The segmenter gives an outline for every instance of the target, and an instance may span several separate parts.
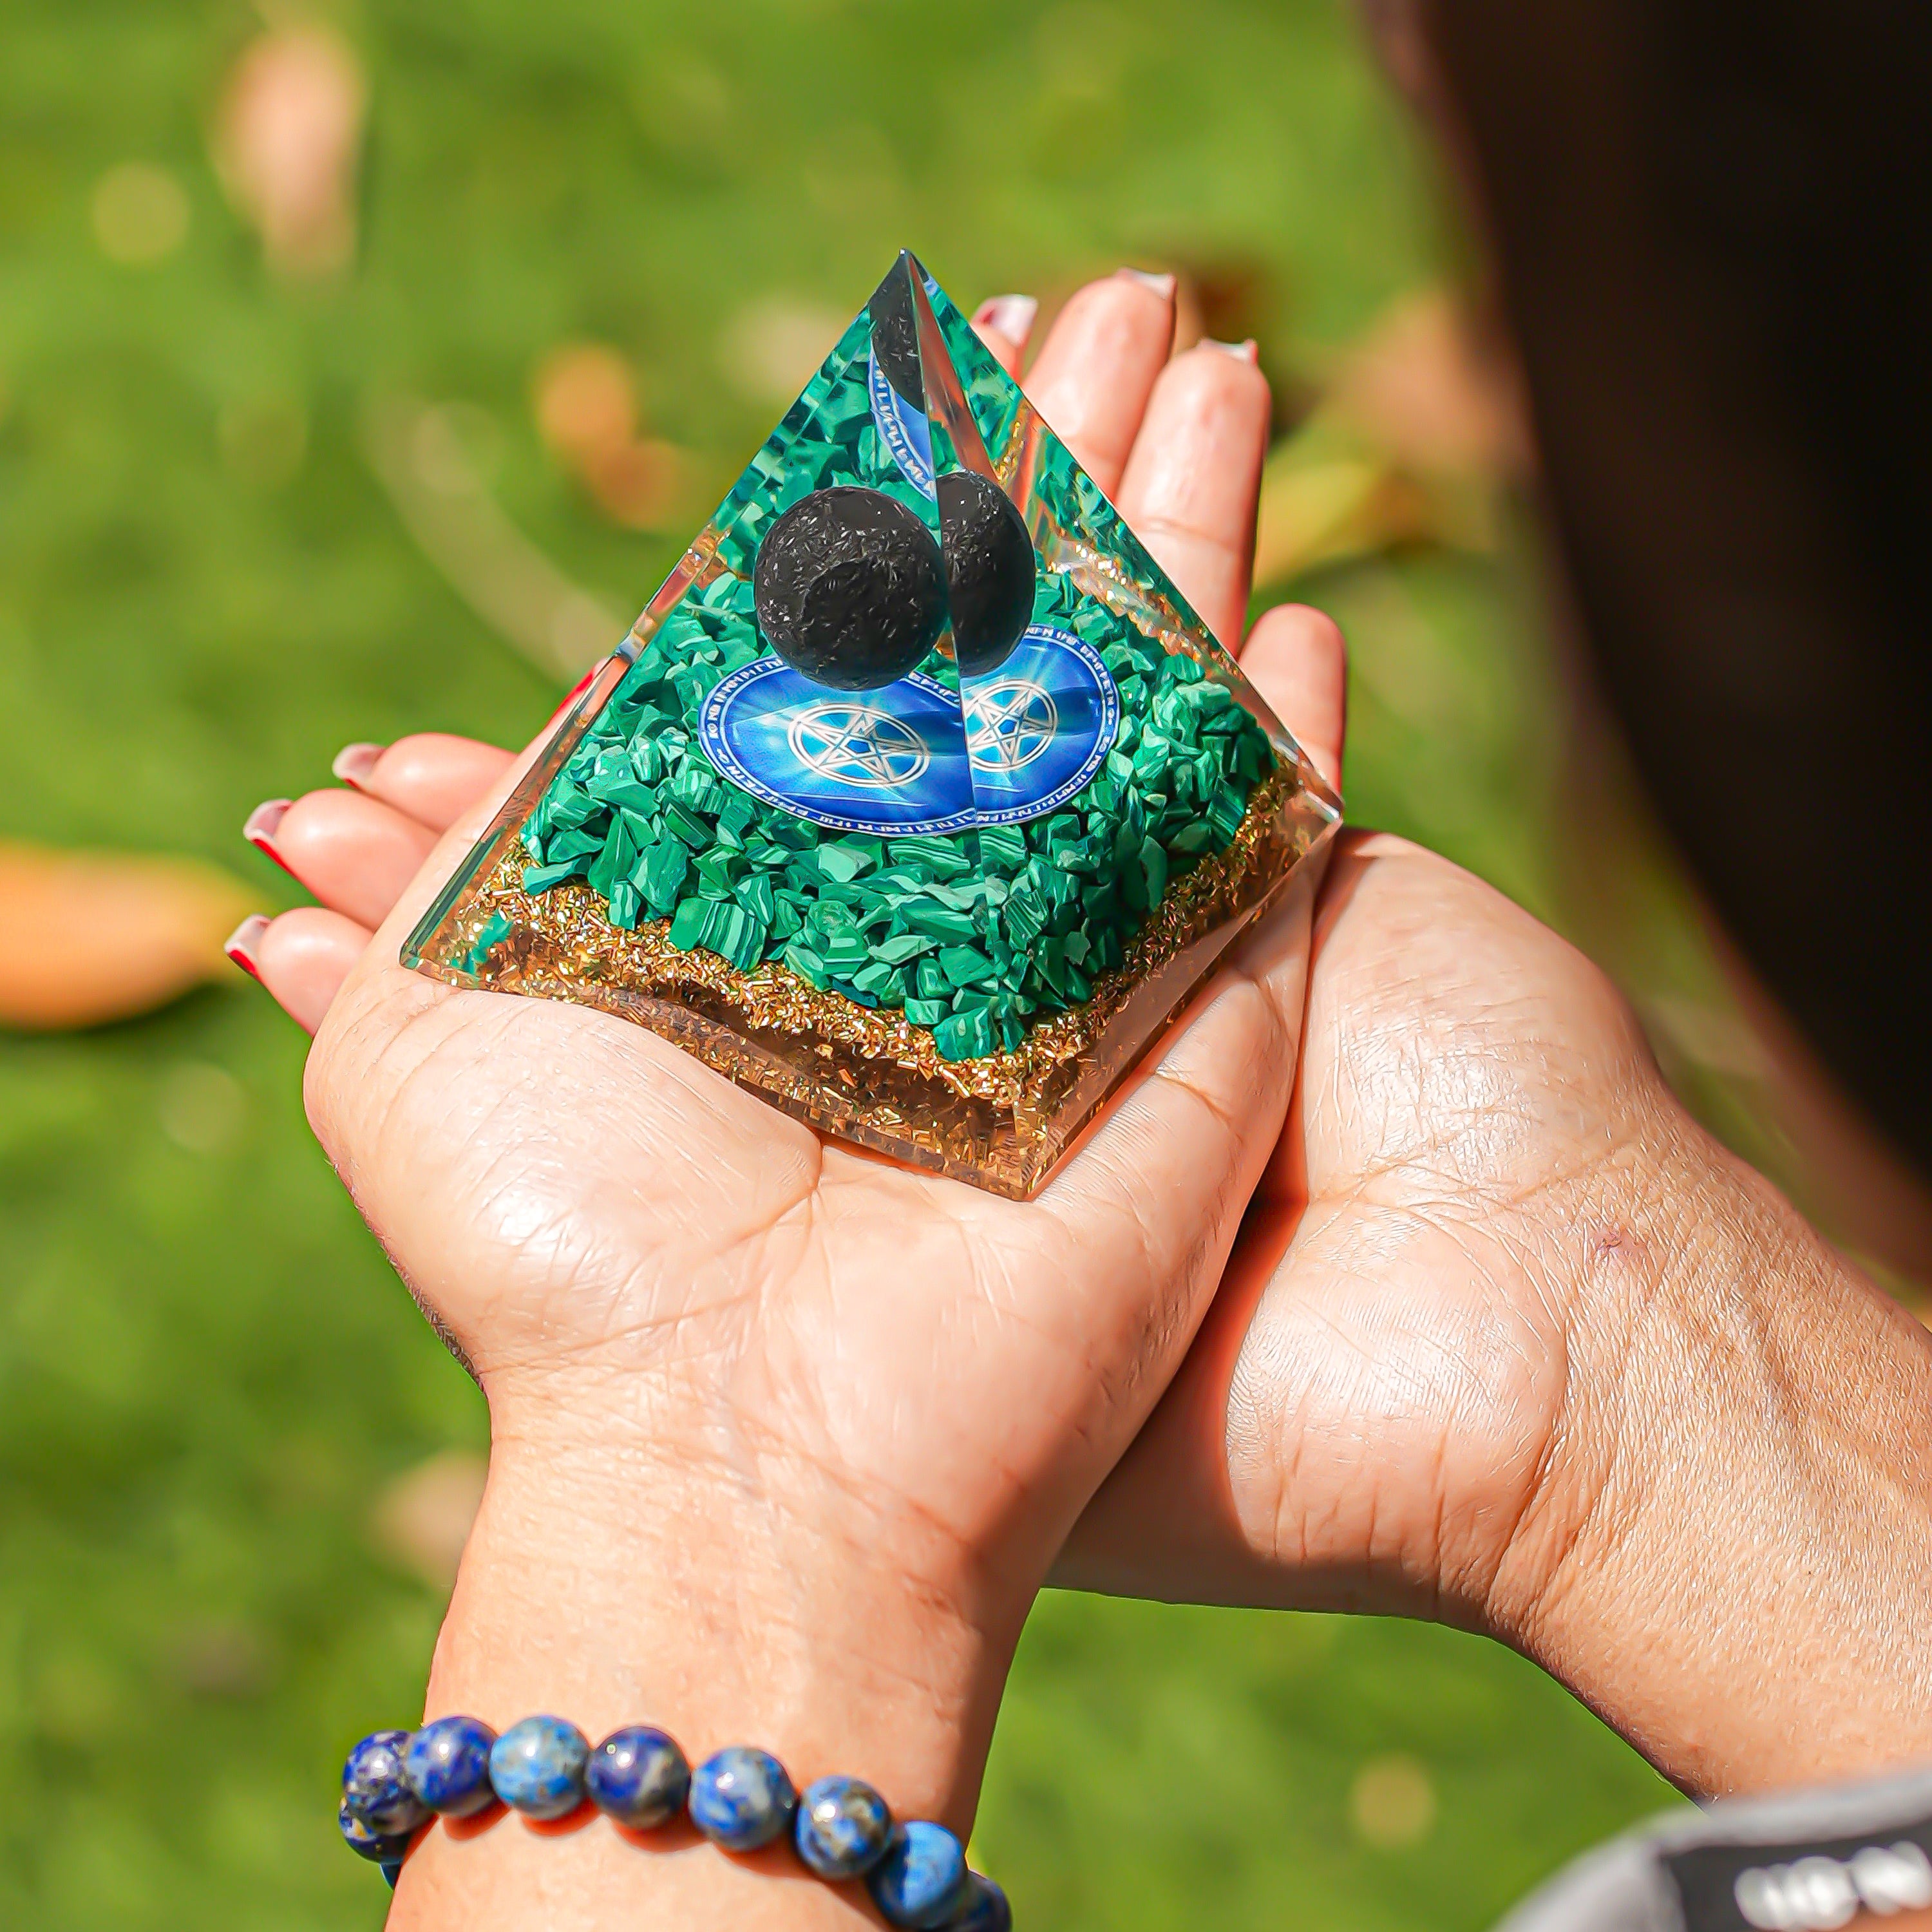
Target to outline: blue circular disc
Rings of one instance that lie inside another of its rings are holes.
[[[1119,694],[1096,650],[1070,633],[1036,624],[993,674],[966,681],[962,695],[921,671],[871,692],[842,693],[813,682],[773,656],[758,660],[724,678],[709,694],[698,722],[700,743],[722,776],[760,801],[830,829],[884,836],[964,831],[976,825],[1018,823],[1054,811],[1086,785],[1104,759],[1119,729]]]
[[[868,350],[867,388],[874,427],[880,441],[910,483],[928,497],[937,497],[929,424],[924,411],[898,394],[886,378],[874,355]]]
[[[958,698],[944,686],[920,671],[873,692],[842,692],[814,683],[773,656],[746,665],[714,687],[700,715],[698,732],[702,747],[723,776],[761,801],[831,829],[884,836],[959,831],[975,824],[974,795]]]
[[[980,824],[1012,824],[1056,810],[1087,784],[1102,764],[1118,731],[1120,711],[1118,692],[1097,650],[1070,633],[1038,623],[1028,628],[1010,656],[991,673],[964,681],[962,688],[964,729]]]

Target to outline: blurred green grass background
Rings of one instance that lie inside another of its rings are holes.
[[[340,744],[431,727],[520,742],[559,688],[489,632],[412,542],[366,453],[368,411],[394,394],[461,404],[467,448],[515,523],[612,610],[640,606],[688,530],[640,537],[604,519],[544,452],[528,400],[533,368],[560,342],[610,342],[642,372],[646,423],[725,480],[783,405],[745,371],[746,317],[853,310],[903,242],[966,304],[1007,288],[1051,292],[1122,262],[1239,261],[1264,277],[1280,342],[1338,346],[1461,259],[1424,156],[1339,0],[1035,7],[963,0],[348,0],[328,14],[367,68],[371,102],[354,268],[323,285],[278,280],[217,184],[208,138],[225,74],[268,15],[227,0],[11,0],[0,18],[0,836],[202,854],[244,872],[268,908],[294,902],[290,884],[237,842],[256,801],[322,783]],[[379,1552],[371,1501],[398,1472],[486,1437],[481,1400],[425,1328],[326,1170],[300,1118],[301,1038],[239,977],[148,1021],[85,1035],[0,1042],[0,1923],[65,1928],[352,1928],[381,1922],[381,1882],[335,1842],[332,1785],[349,1740],[417,1711],[441,1597]],[[1571,1853],[1669,1796],[1635,1756],[1530,1666],[1473,1637],[1401,1624],[1202,1612],[1049,1596],[1030,1627],[998,1740],[977,1846],[1031,1928],[1478,1928]],[[1434,842],[1544,912],[1556,909],[1562,712],[1534,549],[1519,532],[1487,558],[1419,554],[1337,568],[1302,588],[1342,616],[1355,649],[1351,812]],[[97,238],[98,184],[129,161],[160,168],[180,191],[176,243],[141,263],[110,260]]]

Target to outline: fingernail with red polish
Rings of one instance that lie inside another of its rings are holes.
[[[1024,344],[1030,335],[1040,306],[1036,298],[1022,294],[1007,294],[992,298],[982,304],[972,318],[976,326],[994,331],[1016,344]]]
[[[590,686],[607,660],[601,660],[592,668],[559,703],[552,715],[552,722],[562,716]]]
[[[381,744],[358,742],[346,746],[337,755],[332,765],[332,773],[338,779],[358,790],[363,788],[387,747]]]
[[[1138,284],[1153,292],[1163,302],[1173,298],[1176,286],[1175,277],[1171,273],[1156,273],[1124,266],[1116,272],[1118,277]]]
[[[254,914],[244,918],[224,944],[224,952],[230,960],[259,982],[261,979],[258,957],[259,945],[271,922],[266,915]]]
[[[1219,352],[1252,366],[1258,364],[1258,343],[1252,338],[1235,344],[1203,337],[1200,346]]]
[[[283,799],[264,801],[250,814],[242,829],[244,838],[286,871],[291,870],[275,845],[275,835],[291,806],[292,800]]]

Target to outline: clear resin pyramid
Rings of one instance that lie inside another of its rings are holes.
[[[903,254],[622,641],[405,946],[404,962],[453,984],[586,1003],[640,1022],[814,1127],[1015,1198],[1034,1192],[1240,931],[1290,886],[1338,822],[1338,802],[1165,574],[916,260]]]

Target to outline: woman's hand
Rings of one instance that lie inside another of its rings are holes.
[[[558,1710],[592,1734],[628,1719],[664,1724],[696,1754],[735,1742],[775,1748],[801,1781],[838,1768],[874,1780],[898,1811],[968,1825],[1001,1684],[1031,1597],[1070,1526],[1185,1354],[1286,1117],[1300,1028],[1308,917],[1306,890],[1254,933],[1088,1144],[1034,1202],[1016,1204],[827,1143],[644,1030],[584,1007],[446,988],[397,965],[398,946],[512,782],[504,754],[448,739],[349,755],[358,792],[316,794],[255,820],[255,834],[322,899],[244,940],[254,970],[316,1036],[306,1081],[310,1118],[342,1178],[430,1318],[475,1367],[492,1410],[491,1477],[436,1660],[428,1702],[501,1724],[532,1710]],[[1268,404],[1251,356],[1205,346],[1169,362],[1171,299],[1126,277],[1083,290],[1041,352],[1033,395],[1222,635],[1238,633]],[[392,1924],[469,1923],[481,1909],[566,1928],[650,1908],[676,1923],[832,1924],[856,1910],[842,1892],[750,1874],[700,1846],[649,1858],[601,1828],[541,1845],[513,1820],[466,1844],[434,1830],[409,1861]],[[1312,613],[1275,616],[1272,647],[1295,664],[1315,734],[1340,728],[1340,638]]]
[[[1395,838],[1350,833],[1330,866],[1318,911],[1298,1090],[1289,1124],[1209,1318],[1174,1386],[1077,1530],[1059,1580],[1129,1594],[1439,1615],[1490,1630],[1538,1658],[1682,1784],[1706,1792],[1762,1787],[1931,1759],[1932,1349],[1922,1329],[1821,1244],[1776,1192],[1698,1130],[1664,1087],[1630,1010],[1590,962],[1507,900],[1450,863]]]

